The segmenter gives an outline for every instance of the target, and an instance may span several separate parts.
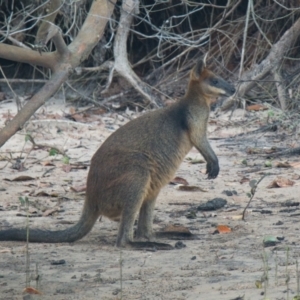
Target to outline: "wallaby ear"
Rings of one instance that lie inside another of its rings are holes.
[[[197,62],[196,65],[193,70],[193,74],[196,79],[199,79],[201,74],[206,67],[206,61],[207,53],[203,56],[205,57],[201,57]]]

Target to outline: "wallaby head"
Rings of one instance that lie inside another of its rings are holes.
[[[227,82],[215,74],[206,67],[206,56],[203,58],[199,59],[196,64],[196,65],[192,70],[190,76],[189,89],[187,90],[191,91],[197,95],[202,95],[205,99],[208,105],[215,102],[216,98],[223,95],[226,96],[230,96],[234,94],[235,88]]]

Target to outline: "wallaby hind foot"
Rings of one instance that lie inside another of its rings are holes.
[[[223,95],[231,96],[235,92],[235,88],[206,68],[205,59],[200,59],[191,70],[187,91],[184,97],[170,106],[143,115],[129,122],[110,135],[96,152],[92,158],[87,180],[86,197],[81,217],[78,223],[68,229],[55,231],[49,231],[30,228],[29,241],[36,242],[73,242],[83,237],[89,232],[100,215],[115,220],[119,219],[120,223],[116,245],[120,247],[172,249],[172,245],[161,243],[156,243],[152,240],[156,237],[152,230],[153,215],[156,199],[162,187],[169,183],[186,155],[194,147],[201,153],[207,163],[207,173],[209,179],[217,178],[219,171],[219,163],[216,155],[211,147],[207,138],[207,126],[211,103],[215,102],[217,97]],[[26,229],[9,229],[0,231],[0,240],[26,240]],[[134,241],[133,232],[134,222],[138,216],[137,237],[138,241]]]

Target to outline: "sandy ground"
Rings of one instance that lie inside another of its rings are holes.
[[[119,250],[115,246],[118,224],[104,218],[97,222],[91,233],[81,240],[72,244],[30,244],[30,285],[38,289],[43,295],[30,297],[45,299],[140,299],[204,299],[208,300],[229,299],[293,299],[297,292],[296,264],[299,254],[299,181],[300,168],[276,168],[273,160],[271,169],[264,166],[266,159],[258,155],[250,155],[245,151],[249,147],[262,147],[283,144],[276,133],[270,133],[240,137],[225,141],[226,136],[249,130],[249,126],[231,126],[226,115],[213,119],[209,128],[211,138],[221,138],[210,141],[220,161],[221,172],[216,180],[207,180],[203,173],[205,164],[191,164],[188,158],[201,158],[195,149],[190,152],[176,174],[190,183],[207,191],[181,191],[173,185],[166,186],[160,193],[155,210],[154,228],[160,230],[169,225],[184,226],[197,235],[197,239],[182,241],[187,247],[170,251],[155,251]],[[30,202],[30,227],[53,229],[64,228],[78,221],[83,204],[84,192],[74,191],[85,184],[88,168],[82,169],[77,166],[88,166],[91,156],[110,133],[126,122],[127,118],[114,114],[86,115],[82,122],[74,122],[61,117],[63,111],[70,112],[63,104],[50,103],[40,111],[24,130],[18,133],[1,148],[0,207],[0,228],[26,226],[25,210],[20,204],[19,197],[28,197]],[[24,299],[22,292],[26,285],[26,242],[0,242],[0,299]],[[50,156],[48,148],[31,150],[30,142],[25,143],[25,132],[32,134],[37,144],[45,144],[66,150],[71,159],[72,170],[63,163],[62,155]],[[246,216],[246,222],[239,218],[249,199],[246,195],[251,189],[247,180],[260,179],[264,172],[271,172],[260,184]],[[227,200],[227,205],[219,210],[203,212],[196,210],[199,205],[218,196]],[[278,175],[294,181],[294,185],[283,188],[266,188]],[[9,110],[13,115],[16,107],[12,103],[0,103],[1,127],[5,123]],[[269,235],[283,239],[274,246],[264,248],[263,241]],[[267,295],[263,294],[264,288],[257,288],[255,282],[268,277]],[[226,225],[232,229],[231,233],[214,234],[217,225]],[[23,170],[12,169],[19,155],[24,166]],[[20,176],[31,176],[32,180],[12,181]],[[289,162],[297,162],[297,157],[292,157]],[[283,206],[288,201],[296,206]],[[232,191],[233,195],[226,195],[225,191]],[[52,264],[63,260],[64,264]],[[165,240],[173,245],[177,242]],[[283,158],[275,161],[287,161]]]

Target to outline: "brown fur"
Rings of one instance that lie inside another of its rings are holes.
[[[200,60],[191,72],[187,93],[181,100],[168,107],[148,113],[126,124],[111,135],[103,144],[93,156],[87,180],[87,187],[86,198],[81,218],[77,224],[65,230],[57,231],[49,231],[30,229],[29,240],[35,242],[71,242],[81,238],[90,231],[98,217],[102,215],[115,220],[121,220],[116,245],[120,247],[128,246],[141,247],[155,246],[160,249],[170,249],[171,245],[151,242],[154,236],[152,229],[153,213],[156,199],[162,187],[170,181],[184,158],[194,145],[206,160],[208,177],[213,178],[217,177],[219,170],[218,160],[207,139],[206,134],[211,102],[219,96],[225,94],[229,95],[234,93],[234,88],[205,68],[204,62]],[[0,240],[26,240],[26,234],[25,229],[9,229],[0,232]],[[137,239],[142,240],[150,240],[150,242],[133,242],[133,227],[138,214]]]

